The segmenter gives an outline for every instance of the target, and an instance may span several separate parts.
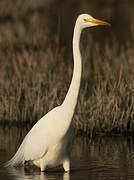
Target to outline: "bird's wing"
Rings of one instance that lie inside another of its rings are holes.
[[[24,153],[24,157],[26,161],[31,160],[37,160],[43,157],[46,153],[48,149],[48,147],[52,137],[51,130],[53,126],[53,120],[55,117],[55,111],[57,114],[58,106],[51,111],[49,112],[42,118],[36,123],[26,136],[25,138]]]
[[[33,130],[33,131],[29,133],[26,137],[26,139],[24,151],[24,156],[26,161],[31,160],[36,160],[41,158],[45,154],[47,150],[46,136],[45,134],[41,134],[43,135],[41,136],[40,132],[36,131]]]

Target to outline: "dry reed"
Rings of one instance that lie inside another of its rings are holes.
[[[10,3],[10,7],[6,9],[6,4],[4,0],[2,6],[6,11],[1,11],[0,18],[1,22],[0,27],[0,124],[28,124],[32,125],[46,113],[54,107],[62,103],[70,84],[73,68],[72,53],[65,53],[66,49],[60,46],[60,17],[57,30],[57,35],[51,36],[47,27],[47,19],[44,14],[42,19],[42,11],[41,7],[36,6],[31,6],[23,7],[20,12],[19,3],[15,5]],[[134,82],[133,66],[133,55],[129,44],[125,47],[119,46],[117,42],[113,40],[113,45],[109,46],[108,43],[102,48],[87,37],[86,42],[87,46],[81,45],[81,48],[83,60],[83,70],[81,87],[75,114],[74,115],[74,126],[77,133],[83,132],[89,135],[100,133],[134,133],[134,112],[133,107],[134,101],[133,80]]]

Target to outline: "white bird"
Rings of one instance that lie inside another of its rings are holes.
[[[11,160],[6,163],[7,167],[23,165],[25,161],[32,161],[36,166],[40,167],[40,171],[45,171],[46,168],[50,167],[54,167],[62,164],[65,171],[70,171],[70,153],[72,148],[74,136],[73,137],[72,118],[74,113],[80,86],[82,66],[81,55],[79,46],[80,38],[81,33],[84,28],[101,25],[110,26],[110,24],[104,21],[98,20],[87,14],[81,14],[77,19],[75,25],[73,37],[73,49],[74,67],[72,79],[70,86],[64,101],[61,105],[53,109],[40,119],[27,134],[24,139],[18,150]]]

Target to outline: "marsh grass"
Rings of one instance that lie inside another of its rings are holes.
[[[68,51],[65,47],[60,47],[59,40],[60,42],[59,23],[57,29],[57,34],[52,36],[49,31],[48,21],[45,17],[45,13],[40,6],[29,5],[24,7],[18,12],[19,6],[23,7],[20,0],[15,6],[8,1],[2,1],[1,7],[6,10],[0,13],[0,124],[7,125],[32,125],[38,121],[43,115],[56,106],[61,104],[64,99],[71,81],[73,67],[72,50]],[[134,87],[133,58],[134,56],[131,45],[121,46],[115,40],[111,43],[102,46],[94,42],[92,38],[86,35],[85,41],[82,40],[81,44],[81,48],[83,60],[83,71],[80,92],[76,109],[74,116],[74,126],[77,133],[84,133],[91,136],[94,134],[107,133],[105,134],[117,133],[121,134],[124,133],[129,134],[134,132],[134,112],[133,108],[134,100]],[[7,9],[6,9],[6,2],[10,3]]]
[[[119,46],[115,43],[113,44],[116,46],[111,47],[107,45],[104,48],[104,57],[100,52],[100,47],[96,44],[93,52],[90,52],[89,47],[88,48],[89,55],[90,54],[94,53],[92,57],[93,58],[92,71],[90,63],[84,68],[89,68],[89,74],[87,75],[89,78],[89,83],[85,82],[84,86],[81,88],[80,95],[78,102],[77,114],[75,119],[76,129],[80,131],[84,131],[92,136],[92,134],[113,135],[129,134],[133,134],[134,120],[134,87],[133,82],[134,78],[133,73],[133,67],[132,60],[128,54],[130,54],[124,48]],[[87,54],[85,59],[91,60]],[[86,76],[83,71],[83,77]]]
[[[21,45],[17,43],[11,44],[1,47],[0,72],[0,120],[1,124],[19,124],[32,125],[45,114],[54,107],[61,104],[66,94],[71,81],[73,66],[72,55],[71,53],[65,57],[64,52],[60,51],[57,56],[55,50],[52,46],[45,48],[45,44],[34,44],[28,42],[28,43]],[[98,44],[94,44],[90,38],[86,47],[81,46],[81,50],[83,55],[83,70],[81,86],[78,102],[74,116],[74,126],[77,133],[84,133],[88,135],[104,133],[108,134],[115,133],[123,134],[126,133],[133,133],[134,113],[133,105],[134,103],[134,90],[133,80],[134,80],[132,68],[128,54],[114,42],[115,46],[111,47],[107,44],[102,50]]]

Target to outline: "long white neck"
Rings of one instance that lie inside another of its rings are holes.
[[[70,86],[64,101],[63,104],[62,104],[66,111],[70,113],[70,116],[74,116],[73,115],[75,108],[75,107],[77,103],[77,99],[79,92],[80,83],[81,77],[82,65],[81,58],[80,49],[79,45],[81,32],[81,27],[80,29],[77,23],[76,24],[74,29],[73,42],[73,53],[74,63],[74,67],[72,79]],[[71,121],[72,117],[69,120],[71,124]]]

